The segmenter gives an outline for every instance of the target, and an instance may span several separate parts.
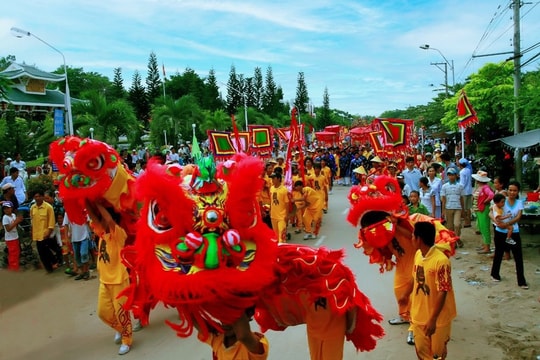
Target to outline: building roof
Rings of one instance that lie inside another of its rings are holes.
[[[37,69],[36,67],[24,64],[11,63],[4,71],[0,72],[0,75],[8,79],[14,79],[26,76],[31,78],[36,79],[52,82],[65,81],[65,77],[62,73],[61,75],[47,72]]]
[[[49,90],[47,89],[45,94],[31,94],[25,93],[16,88],[8,87],[6,92],[7,98],[0,97],[0,102],[7,102],[16,105],[35,106],[60,107],[64,107],[65,102],[64,99],[64,93],[58,90]]]

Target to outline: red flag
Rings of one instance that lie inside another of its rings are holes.
[[[462,89],[458,99],[457,106],[458,128],[463,129],[478,123],[479,121],[476,113],[465,94],[464,90]]]

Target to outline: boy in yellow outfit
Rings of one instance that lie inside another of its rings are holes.
[[[298,181],[294,183],[294,190],[302,195],[304,200],[305,206],[303,220],[305,231],[304,240],[315,239],[319,233],[322,217],[322,211],[324,204],[323,200],[318,192],[312,188],[308,187],[304,187],[302,181]],[[313,224],[314,226],[313,232],[312,229]]]
[[[103,322],[116,330],[115,343],[121,344],[118,354],[123,355],[129,352],[132,344],[132,327],[130,313],[123,308],[123,304],[125,300],[117,298],[120,292],[124,289],[129,286],[129,277],[126,268],[121,262],[120,252],[124,245],[127,235],[125,231],[118,225],[119,219],[115,221],[109,211],[100,204],[95,205],[88,202],[86,207],[89,215],[92,221],[91,225],[94,231],[99,237],[98,249],[99,249],[97,269],[98,269],[100,282],[98,294],[98,304],[97,309],[98,315]]]
[[[412,238],[413,245],[418,249],[415,256],[413,270],[407,294],[399,300],[404,303],[409,301],[409,293],[411,298],[411,320],[417,357],[422,360],[445,359],[447,355],[447,344],[450,339],[451,331],[451,324],[456,315],[456,308],[451,275],[451,264],[449,259],[442,250],[435,246],[435,226],[430,222],[416,222]]]
[[[272,186],[270,189],[270,195],[271,199],[270,206],[270,215],[272,226],[272,228],[276,234],[276,238],[279,243],[286,242],[287,232],[287,224],[289,209],[289,203],[290,203],[288,191],[282,184],[282,175],[278,172],[270,175],[272,182]]]

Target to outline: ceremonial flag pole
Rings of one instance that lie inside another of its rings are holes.
[[[462,153],[462,158],[466,157],[465,156],[465,128],[472,126],[480,121],[479,120],[475,111],[467,98],[464,90],[462,89],[460,93],[456,107],[457,113],[458,123],[458,127],[461,131]]]

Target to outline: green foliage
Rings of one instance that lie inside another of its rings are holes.
[[[334,124],[337,124],[332,116],[332,113],[330,107],[330,100],[327,87],[326,86],[323,95],[323,107],[318,109],[317,113],[317,123],[319,129],[323,129],[327,126]]]
[[[153,145],[157,148],[165,144],[165,131],[167,138],[167,145],[173,144],[176,147],[180,139],[187,140],[192,138],[192,124],[196,124],[196,131],[201,134],[200,125],[205,122],[205,115],[199,106],[195,97],[191,95],[186,95],[177,100],[167,97],[164,102],[163,99],[152,109],[152,121],[150,125],[150,138]]]
[[[297,82],[296,95],[294,105],[297,109],[300,114],[307,114],[308,112],[309,101],[310,101],[305,81],[304,72],[298,72]]]
[[[135,71],[133,77],[131,86],[129,92],[128,98],[135,111],[135,115],[138,121],[142,123],[145,128],[147,128],[149,120],[150,106],[146,92],[144,87],[142,83],[141,77],[138,71]]]
[[[236,73],[236,69],[234,65],[232,65],[229,74],[229,78],[227,84],[227,88],[226,109],[229,114],[236,114],[237,110],[243,103],[243,97],[242,84],[239,77]]]
[[[151,52],[148,62],[148,69],[146,81],[146,89],[147,99],[150,103],[154,103],[155,99],[161,96],[162,92],[162,82],[160,78],[158,65],[157,58],[154,52]]]
[[[108,103],[104,95],[97,92],[92,92],[87,94],[87,101],[78,103],[72,108],[77,115],[75,119],[77,132],[82,136],[90,137],[90,128],[94,128],[94,138],[101,140],[115,146],[118,142],[118,137],[122,135],[126,135],[131,143],[140,143],[140,128],[141,124],[137,120],[135,113],[131,105],[125,100],[121,99]],[[137,135],[139,138],[137,142]]]
[[[114,74],[113,82],[107,94],[107,101],[113,101],[122,99],[126,99],[126,91],[124,88],[122,74],[122,69],[118,67],[113,70]]]
[[[27,190],[29,197],[29,199],[33,198],[36,191],[41,190],[42,192],[51,191],[55,191],[54,183],[53,182],[52,177],[45,175],[41,175],[37,177],[29,178],[27,184]]]

